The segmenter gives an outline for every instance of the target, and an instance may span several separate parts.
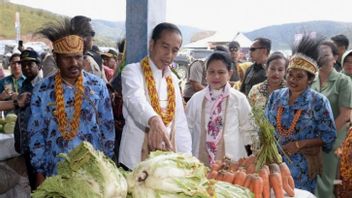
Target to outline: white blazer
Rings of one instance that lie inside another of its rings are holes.
[[[252,135],[256,136],[256,128],[253,124],[251,116],[251,108],[247,99],[244,94],[230,87],[227,108],[225,114],[226,117],[223,132],[224,139],[225,155],[233,160],[237,160],[241,157],[247,156],[245,148],[245,145],[252,143],[251,138]],[[202,106],[203,100],[206,100],[205,97],[208,87],[194,94],[187,104],[186,110],[186,114],[189,125],[189,129],[191,133],[192,139],[192,150],[194,156],[199,157],[199,149],[201,134],[201,115],[203,110],[205,113],[205,109],[202,110]],[[202,128],[207,129],[206,126]]]
[[[125,120],[119,153],[119,161],[132,170],[141,160],[141,154],[142,146],[144,141],[145,129],[148,125],[148,120],[153,116],[157,115],[151,105],[144,77],[140,63],[135,63],[126,65],[122,73],[122,84],[123,106],[123,113]],[[158,69],[154,63],[149,59],[159,97],[159,99],[167,99],[167,89],[166,76],[172,75],[173,83],[175,89],[176,99],[176,109],[174,123],[175,121],[175,132],[176,152],[180,152],[191,153],[192,145],[191,136],[189,131],[185,114],[177,77],[173,74],[168,67],[164,72],[164,77],[162,74],[162,70]],[[168,127],[168,131],[171,131],[172,122]]]

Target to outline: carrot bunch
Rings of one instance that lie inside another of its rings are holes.
[[[266,164],[257,171],[255,166],[256,158],[253,156],[246,158],[242,158],[234,163],[229,159],[225,159],[222,161],[218,161],[211,166],[211,170],[208,175],[208,179],[214,179],[245,187],[251,190],[254,194],[256,198],[270,198],[271,187],[273,190],[276,198],[280,198],[284,197],[285,191],[288,196],[295,197],[294,188],[295,188],[293,179],[291,173],[289,169],[285,163],[277,164],[273,163],[268,166]]]

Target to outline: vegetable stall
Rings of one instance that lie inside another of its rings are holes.
[[[273,128],[266,119],[262,110],[253,108],[253,117],[259,130],[259,137],[260,145],[255,154],[248,157],[244,157],[236,161],[226,158],[207,167],[191,154],[157,151],[151,153],[149,158],[139,163],[134,170],[128,172],[117,168],[114,162],[92,147],[89,142],[84,142],[67,154],[59,154],[63,159],[58,166],[58,175],[47,178],[31,196],[35,198],[56,197],[83,197],[150,198],[196,197],[201,198],[268,198],[272,197],[281,198],[287,197],[314,198],[315,196],[306,191],[296,189],[290,170],[283,161],[278,151],[279,147],[273,134]]]

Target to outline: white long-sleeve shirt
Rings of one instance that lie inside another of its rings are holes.
[[[230,88],[229,92],[227,108],[225,110],[225,121],[223,131],[224,144],[225,152],[225,156],[230,158],[235,161],[242,157],[247,156],[245,148],[245,145],[252,143],[251,136],[256,134],[255,126],[251,122],[251,108],[245,95],[234,89]],[[209,120],[210,106],[206,104],[204,109],[202,109],[202,104],[207,92],[208,86],[202,90],[194,94],[187,104],[186,111],[190,131],[192,136],[193,146],[192,151],[194,156],[198,158],[201,152],[207,152],[205,151],[200,151],[201,133],[205,133],[207,131],[202,131],[202,127],[206,129]],[[205,116],[205,126],[201,127],[201,115]]]
[[[132,63],[125,67],[122,73],[122,84],[123,106],[123,114],[126,122],[124,127],[120,146],[119,157],[119,162],[132,169],[141,161],[141,153],[144,140],[145,130],[148,125],[148,120],[153,116],[158,115],[151,106],[144,76],[140,63]],[[170,75],[172,76],[176,97],[175,128],[176,152],[180,152],[191,153],[192,145],[191,135],[189,131],[185,114],[177,77],[173,74],[169,68],[166,68],[163,75],[163,71],[157,68],[155,64],[149,59],[149,62],[152,70],[159,99],[162,108],[166,107],[167,103],[167,89],[166,76]],[[169,133],[171,130],[172,122],[167,128]]]

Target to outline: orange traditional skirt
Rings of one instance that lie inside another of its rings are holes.
[[[351,198],[352,196],[352,144],[352,128],[351,126],[348,132],[347,131],[347,136],[346,138],[343,142],[340,148],[340,178],[342,182],[342,184],[336,186],[336,197],[341,198]]]

